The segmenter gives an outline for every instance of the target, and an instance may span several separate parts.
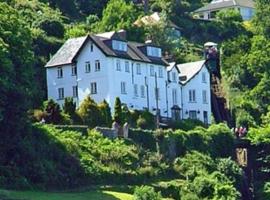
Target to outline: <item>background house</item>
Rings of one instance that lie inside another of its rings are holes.
[[[253,17],[255,8],[255,4],[253,0],[213,0],[213,1],[205,6],[194,11],[194,14],[200,18],[198,19],[208,20],[215,19],[215,16],[218,11],[226,9],[238,9],[244,21],[245,20],[249,20]]]

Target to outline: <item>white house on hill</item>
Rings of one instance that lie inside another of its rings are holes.
[[[253,17],[255,9],[255,2],[252,0],[212,0],[212,2],[203,7],[198,9],[195,12],[194,10],[194,14],[198,15],[200,19],[209,20],[214,19],[217,12],[221,10],[228,9],[238,9],[244,21],[245,20],[249,20]]]
[[[159,110],[160,116],[168,118],[180,119],[190,117],[195,118],[193,114],[185,115],[186,110],[191,111],[196,110],[198,119],[204,121],[202,114],[205,110],[210,116],[211,110],[210,106],[207,111],[201,97],[196,98],[196,101],[190,102],[184,102],[187,98],[183,97],[183,92],[188,90],[189,87],[196,90],[196,94],[200,95],[204,86],[210,90],[210,81],[205,86],[200,78],[196,78],[205,71],[207,80],[209,75],[203,64],[197,69],[195,65],[191,64],[190,69],[192,73],[187,73],[180,65],[170,64],[163,59],[161,48],[152,44],[151,42],[143,43],[130,42],[125,39],[125,31],[119,31],[87,36],[78,38],[69,39],[64,44],[50,60],[46,65],[47,79],[48,97],[63,105],[64,97],[73,97],[78,106],[88,94],[98,103],[105,99],[113,109],[115,97],[120,97],[122,103],[126,104],[131,109],[136,109],[140,110],[147,109],[154,114]],[[186,83],[179,81],[179,76],[186,76],[188,81]],[[195,89],[188,85],[196,85]],[[210,97],[208,100],[210,105]]]

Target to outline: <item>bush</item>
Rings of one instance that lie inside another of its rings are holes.
[[[87,96],[81,104],[78,110],[78,113],[82,120],[84,125],[86,125],[92,128],[93,128],[99,125],[101,121],[101,114],[99,108],[98,110],[98,106],[90,96]]]
[[[161,192],[156,193],[153,187],[147,186],[143,186],[139,187],[136,187],[134,193],[134,198],[132,199],[137,200],[161,200],[162,198],[161,194],[159,193]]]

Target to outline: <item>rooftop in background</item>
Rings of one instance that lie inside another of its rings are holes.
[[[186,84],[188,82],[195,76],[199,73],[205,64],[205,60],[200,60],[202,61],[190,62],[191,63],[178,64],[177,67],[180,72],[180,76],[182,77],[185,76],[187,77],[183,80],[180,79],[180,81],[182,84]]]
[[[196,13],[201,12],[214,10],[218,10],[226,8],[235,7],[237,6],[251,8],[255,8],[255,4],[253,0],[213,0],[212,2],[205,6],[200,8],[193,12]]]
[[[161,19],[161,14],[157,12],[152,13],[154,14],[144,16],[141,18],[135,21],[134,24],[135,25],[139,27],[145,25],[149,25],[157,23],[159,23]],[[179,27],[171,21],[169,21],[169,26],[178,30],[180,30],[180,27]]]
[[[126,41],[124,37],[125,34],[122,29],[118,32],[110,32],[99,34],[94,35],[90,35],[83,37],[68,39],[50,60],[45,67],[52,67],[71,64],[75,62],[76,58],[80,51],[88,41],[92,41],[106,56],[113,57],[117,57],[137,61],[156,64],[161,65],[169,65],[165,59],[157,57],[147,56],[145,48],[147,46],[152,46],[157,47],[151,44],[138,43]],[[119,51],[112,48],[112,40],[118,40],[127,42],[127,51]]]
[[[244,20],[250,20],[254,13],[255,6],[255,2],[252,0],[213,0],[212,2],[194,11],[195,14],[203,14],[203,16],[199,19],[209,20],[214,18],[214,14],[211,13],[213,13],[220,10],[232,8],[238,8],[243,19]]]

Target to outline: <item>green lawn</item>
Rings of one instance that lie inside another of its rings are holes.
[[[66,193],[68,192],[63,193],[51,192],[44,192],[24,191],[10,191],[2,190],[1,189],[0,194],[8,198],[6,199],[23,200],[132,200],[132,195],[126,193],[110,191],[108,190],[99,190],[84,192],[74,192]],[[2,199],[1,197],[0,195],[0,199]]]

